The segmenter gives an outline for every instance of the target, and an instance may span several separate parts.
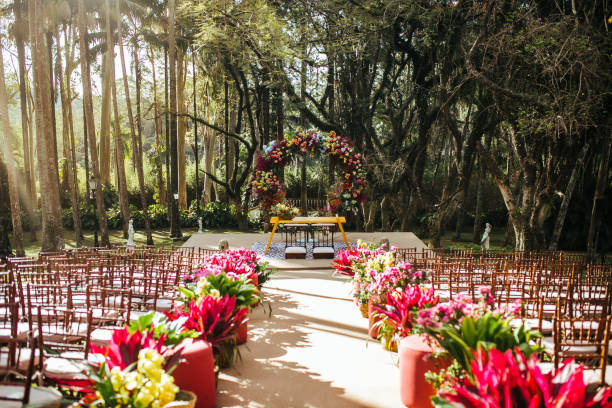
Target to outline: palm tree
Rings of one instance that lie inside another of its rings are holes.
[[[123,142],[120,127],[120,122],[118,109],[116,83],[115,76],[114,63],[109,65],[109,71],[111,82],[112,99],[114,115],[114,128],[115,154],[117,166],[117,175],[119,195],[119,201],[122,218],[122,226],[124,238],[127,238],[130,215],[130,211],[128,201],[127,183],[126,179]],[[110,0],[106,0],[105,4],[106,14],[106,34],[107,46],[110,50],[114,50],[114,43],[110,25],[111,20],[110,15]]]
[[[93,110],[93,102],[89,66],[89,62],[87,56],[87,33],[85,11],[83,1],[78,1],[78,18],[79,40],[81,75],[83,90],[83,100],[85,116],[85,126],[87,130],[87,135],[89,143],[91,166],[93,177],[96,181],[95,196],[97,211],[98,223],[101,233],[102,246],[110,246],[106,217],[103,199],[102,185],[100,175],[96,144],[96,137]]]
[[[147,244],[152,246],[153,242],[147,205],[146,203],[144,177],[143,165],[136,133],[134,119],[132,110],[125,62],[124,51],[122,40],[122,27],[120,5],[120,0],[116,0],[117,25],[119,46],[124,88],[127,108],[129,121],[132,144],[132,151],[138,178],[141,203],[145,221],[145,227],[147,238]]]

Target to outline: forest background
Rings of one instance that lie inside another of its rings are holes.
[[[201,215],[207,228],[262,228],[261,212],[256,219],[249,184],[258,152],[267,143],[297,129],[313,128],[349,137],[366,159],[369,198],[351,218],[352,229],[413,231],[436,247],[447,229],[478,242],[486,221],[505,234],[506,243],[518,250],[541,249],[587,250],[591,256],[609,249],[612,236],[610,187],[611,107],[610,14],[607,1],[542,0],[286,1],[260,0],[2,0],[0,23],[1,56],[0,115],[2,121],[0,239],[7,248],[9,231],[17,254],[23,253],[24,231],[41,235],[42,250],[62,248],[69,233],[80,246],[84,230],[99,229],[103,246],[109,244],[109,228],[126,231],[130,217],[153,243],[153,230],[170,226],[170,234],[178,239],[182,228],[196,226]],[[335,181],[334,168],[325,157],[297,158],[282,174],[288,197],[325,199]]]

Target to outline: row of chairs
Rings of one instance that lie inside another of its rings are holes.
[[[551,251],[502,253],[498,251],[475,253],[470,249],[444,250],[419,250],[415,248],[399,248],[397,252],[397,258],[411,263],[414,268],[427,271],[436,292],[444,300],[452,300],[464,294],[477,299],[480,286],[490,286],[492,295],[499,306],[507,306],[521,302],[520,317],[513,324],[524,324],[529,328],[538,330],[543,334],[542,345],[553,358],[554,367],[558,367],[564,358],[572,357],[598,370],[598,379],[604,383],[609,352],[610,332],[610,317],[612,310],[612,265],[587,264],[585,256],[581,254]]]
[[[32,372],[27,372],[31,356],[33,371],[40,373],[39,380],[63,384],[68,380],[81,380],[83,367],[82,362],[93,357],[89,353],[91,344],[104,345],[108,343],[114,328],[121,327],[139,315],[153,310],[160,311],[169,309],[177,297],[176,288],[180,281],[202,263],[205,257],[218,252],[191,248],[176,248],[172,250],[162,250],[152,247],[121,247],[110,249],[88,249],[59,253],[42,253],[36,258],[8,258],[5,266],[0,273],[0,347],[7,352],[6,366],[26,376],[29,387]],[[25,352],[34,346],[35,351]]]

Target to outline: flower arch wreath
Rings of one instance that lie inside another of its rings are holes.
[[[285,187],[276,175],[274,170],[284,168],[296,154],[307,154],[313,157],[317,154],[327,154],[336,166],[340,168],[342,176],[340,180],[330,193],[329,201],[331,212],[345,214],[356,211],[358,204],[364,202],[367,197],[365,193],[367,182],[364,167],[364,158],[362,154],[354,152],[354,144],[350,139],[337,135],[332,130],[327,136],[316,130],[308,130],[289,133],[279,140],[275,140],[264,146],[258,154],[254,173],[251,183],[253,196],[256,202],[260,203],[266,211],[285,198]]]

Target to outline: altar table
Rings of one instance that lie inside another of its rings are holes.
[[[339,229],[341,233],[347,248],[350,248],[348,241],[343,228],[342,224],[346,223],[345,217],[331,216],[333,217],[295,217],[289,220],[282,220],[277,217],[271,217],[270,222],[273,226],[264,254],[267,254],[269,248],[276,230],[279,224],[309,224],[313,225],[320,224],[337,224]]]

